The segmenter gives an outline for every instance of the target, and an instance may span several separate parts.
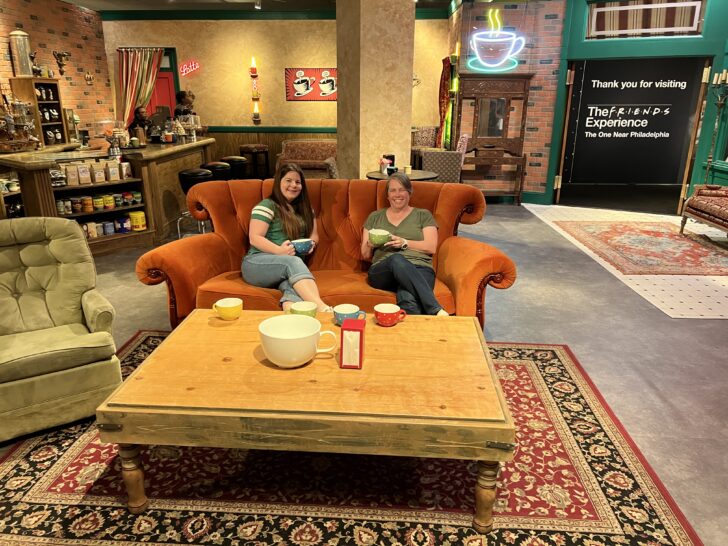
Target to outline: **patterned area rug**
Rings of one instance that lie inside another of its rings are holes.
[[[126,511],[116,446],[100,443],[94,422],[84,421],[17,442],[0,461],[0,545],[67,544],[79,545],[190,544],[332,546],[345,544],[391,546],[518,544],[524,546],[698,545],[699,540],[565,345],[520,345],[493,343],[490,347],[503,388],[517,425],[518,448],[514,460],[506,465],[499,478],[495,530],[487,536],[479,535],[470,526],[474,506],[475,464],[465,461],[348,455],[149,446],[143,452],[150,508],[139,516]],[[126,375],[164,339],[164,333],[141,332],[119,352]]]
[[[554,223],[625,275],[690,275],[721,276],[728,275],[728,247],[717,244],[706,236],[685,232],[685,236],[679,235],[679,227],[665,222],[557,221]]]

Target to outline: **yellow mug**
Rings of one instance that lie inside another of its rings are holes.
[[[216,313],[218,317],[224,320],[235,320],[240,316],[243,309],[243,301],[239,298],[225,298],[219,300],[213,304],[212,308]]]
[[[295,314],[306,315],[315,318],[317,313],[317,304],[314,302],[302,301],[293,303],[290,307],[289,311],[291,314]]]

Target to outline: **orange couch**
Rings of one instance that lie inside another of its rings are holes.
[[[248,249],[248,228],[252,207],[271,193],[273,180],[251,180],[213,181],[195,185],[187,195],[187,204],[193,215],[200,220],[211,219],[215,232],[180,239],[155,248],[139,258],[136,268],[137,277],[144,283],[152,285],[166,282],[168,288],[170,319],[173,328],[195,308],[210,308],[217,299],[230,296],[242,297],[246,309],[279,310],[280,291],[251,286],[241,278],[241,262]],[[509,288],[516,280],[516,268],[511,259],[499,250],[487,244],[455,235],[460,221],[472,225],[483,218],[486,203],[480,191],[467,185],[426,182],[415,182],[411,205],[432,211],[439,226],[438,250],[434,258],[436,274],[435,295],[450,314],[477,317],[484,324],[484,292],[487,284],[497,288]],[[315,179],[307,181],[310,198],[316,214],[320,242],[308,265],[316,279],[323,300],[332,305],[352,303],[369,312],[379,302],[396,302],[394,293],[371,288],[367,282],[366,271],[369,265],[360,258],[360,246],[363,223],[371,212],[387,205],[384,181],[364,180]]]

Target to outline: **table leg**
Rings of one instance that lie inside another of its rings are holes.
[[[133,514],[139,514],[145,511],[148,505],[148,501],[144,489],[144,475],[139,453],[140,449],[139,446],[130,444],[119,444],[119,455],[121,459],[122,467],[122,478],[124,482],[128,497],[127,503],[129,511]]]
[[[484,534],[488,533],[492,530],[493,524],[493,517],[492,513],[496,495],[496,482],[499,471],[500,462],[478,461],[478,472],[477,481],[475,489],[475,514],[473,520],[473,526],[479,533]]]

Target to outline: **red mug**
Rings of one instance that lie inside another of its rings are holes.
[[[405,319],[407,313],[398,306],[394,304],[383,303],[375,306],[374,309],[375,317],[378,324],[385,327],[390,327]]]

